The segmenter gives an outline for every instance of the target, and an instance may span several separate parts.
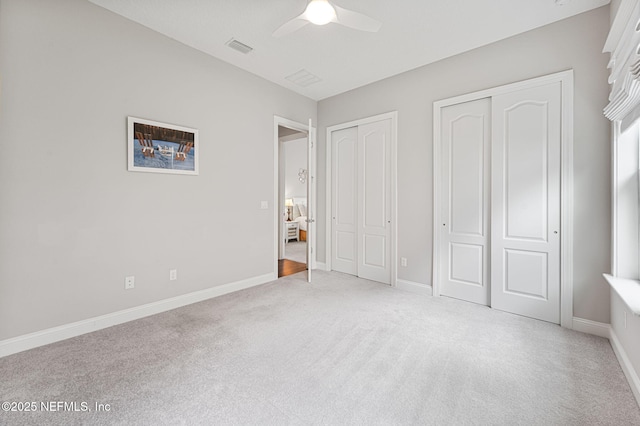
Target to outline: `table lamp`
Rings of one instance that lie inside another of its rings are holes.
[[[291,209],[294,205],[293,203],[293,199],[285,199],[285,206],[287,209],[287,221],[291,221],[292,220],[291,215]]]

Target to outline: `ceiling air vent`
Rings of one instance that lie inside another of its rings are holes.
[[[227,42],[226,45],[235,50],[240,52],[244,54],[246,54],[250,53],[253,49],[253,48],[233,38]]]
[[[306,87],[310,85],[321,81],[320,78],[312,74],[306,70],[303,69],[299,71],[284,78],[302,87]]]

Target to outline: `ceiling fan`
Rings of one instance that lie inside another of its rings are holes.
[[[344,9],[326,0],[311,0],[302,14],[285,23],[273,32],[273,37],[280,37],[296,31],[311,22],[316,25],[324,25],[333,22],[353,29],[370,32],[377,32],[382,24],[376,20],[358,12]]]

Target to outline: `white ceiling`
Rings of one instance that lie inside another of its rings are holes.
[[[308,0],[88,0],[94,3],[188,45],[315,100],[319,100],[521,33],[608,4],[608,0],[334,0],[339,6],[365,14],[383,23],[379,33],[360,32],[332,23],[325,26],[308,25],[293,33],[280,38],[271,37],[272,32],[288,20],[302,13]],[[300,87],[284,78],[302,69],[320,77],[321,81],[306,87]],[[245,56],[225,45],[232,37],[255,49]]]

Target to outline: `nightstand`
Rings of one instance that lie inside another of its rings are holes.
[[[285,223],[286,229],[285,238],[285,242],[289,242],[289,240],[294,239],[299,242],[299,222],[289,221]]]

